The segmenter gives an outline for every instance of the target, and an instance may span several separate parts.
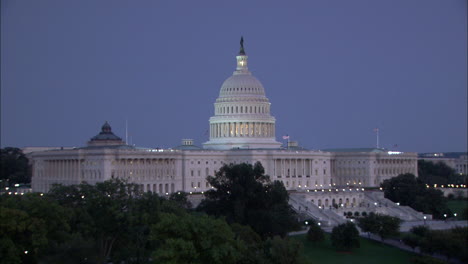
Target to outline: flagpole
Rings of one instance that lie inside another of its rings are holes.
[[[379,128],[375,128],[374,130],[376,133],[376,148],[379,148]]]
[[[129,144],[128,141],[128,121],[126,118],[125,123],[126,123],[125,126],[125,141],[127,145]]]

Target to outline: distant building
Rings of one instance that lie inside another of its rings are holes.
[[[382,149],[347,149],[322,151],[318,150],[310,150],[300,147],[297,142],[290,142],[284,147],[276,140],[275,129],[275,119],[270,113],[271,105],[260,82],[252,75],[247,66],[247,56],[242,46],[237,58],[237,67],[233,74],[222,84],[219,96],[214,105],[214,114],[209,121],[210,134],[208,142],[203,143],[203,147],[198,147],[189,139],[184,139],[181,145],[170,149],[142,148],[128,145],[119,137],[115,135],[107,122],[103,125],[100,133],[91,139],[85,147],[34,152],[30,154],[33,167],[32,187],[34,191],[47,192],[54,183],[69,184],[77,184],[84,181],[92,184],[116,177],[125,178],[140,185],[142,190],[165,194],[178,191],[193,192],[201,192],[212,188],[206,180],[207,176],[215,174],[223,164],[232,164],[261,162],[271,179],[281,181],[288,190],[322,189],[334,186],[349,186],[376,187],[384,180],[402,173],[412,173],[417,175],[417,154],[389,151]]]

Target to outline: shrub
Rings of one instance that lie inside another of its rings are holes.
[[[347,223],[339,225],[333,228],[332,232],[331,237],[332,244],[335,249],[341,251],[348,251],[354,248],[358,248],[360,246],[359,239],[359,232],[356,227],[352,222],[347,222]]]
[[[316,242],[321,242],[325,240],[325,237],[324,232],[316,223],[312,223],[309,228],[309,229],[307,233],[307,237],[308,241],[318,243]]]

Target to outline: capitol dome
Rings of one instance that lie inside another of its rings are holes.
[[[204,148],[211,149],[258,148],[279,148],[281,144],[275,140],[275,118],[270,115],[270,103],[265,94],[264,88],[260,81],[252,75],[247,66],[247,62],[248,57],[245,53],[243,46],[243,39],[241,39],[241,50],[236,58],[237,62],[237,67],[232,76],[225,80],[220,89],[219,96],[214,104],[215,108],[215,115],[210,118],[210,140],[203,144]]]
[[[221,88],[219,96],[222,97],[239,96],[237,95],[246,96],[265,96],[265,92],[263,86],[258,79],[250,74],[234,74],[224,81]]]

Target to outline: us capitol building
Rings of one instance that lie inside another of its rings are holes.
[[[144,191],[153,192],[163,195],[179,191],[192,192],[202,192],[212,188],[206,180],[207,176],[215,174],[223,164],[233,164],[261,162],[271,179],[281,181],[288,190],[315,190],[353,186],[362,187],[376,187],[383,181],[403,173],[411,173],[417,176],[417,154],[391,151],[376,148],[360,149],[338,149],[325,151],[308,150],[301,147],[295,142],[288,142],[288,146],[283,147],[275,138],[275,119],[270,113],[271,104],[260,81],[248,69],[248,59],[241,39],[241,49],[236,58],[237,66],[232,75],[222,84],[219,95],[214,105],[214,114],[209,120],[209,141],[198,148],[191,139],[183,139],[181,145],[171,149],[157,149],[136,147],[129,145],[113,133],[110,125],[106,122],[99,133],[90,139],[86,146],[72,149],[60,149],[34,152],[30,154],[33,169],[32,188],[34,192],[47,192],[53,184],[59,183],[67,185],[85,182],[92,184],[110,179],[114,177],[125,178],[131,182],[139,184]]]

